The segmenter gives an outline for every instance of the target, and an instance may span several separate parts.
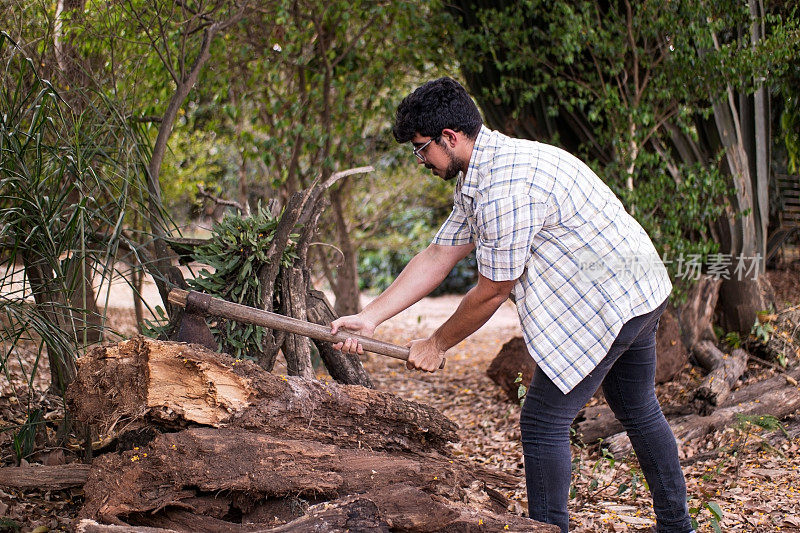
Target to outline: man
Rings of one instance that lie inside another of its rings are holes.
[[[444,180],[456,179],[453,211],[428,247],[412,259],[391,286],[358,314],[337,319],[331,324],[334,334],[339,328],[370,336],[378,325],[428,295],[460,260],[475,249],[479,276],[478,283],[465,295],[453,315],[428,338],[411,341],[408,369],[436,371],[446,351],[482,326],[511,294],[515,300],[528,350],[537,363],[520,418],[530,517],[568,529],[567,503],[571,472],[569,428],[576,415],[601,384],[608,402],[629,435],[652,493],[659,532],[691,532],[686,501],[686,490],[675,441],[654,394],[656,328],[671,289],[667,273],[647,234],[627,212],[611,190],[583,163],[563,150],[542,143],[510,138],[483,126],[479,111],[462,86],[448,77],[425,83],[402,101],[397,110],[393,134],[399,143],[412,142],[418,162]],[[335,346],[349,353],[363,353],[362,347],[352,339]]]

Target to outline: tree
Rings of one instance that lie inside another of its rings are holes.
[[[248,137],[241,151],[243,163],[252,160],[255,171],[247,187],[255,186],[274,195],[284,204],[293,192],[307,186],[316,176],[326,179],[335,171],[371,163],[391,144],[388,125],[397,101],[416,82],[412,78],[429,67],[428,59],[434,59],[437,45],[431,30],[438,22],[436,5],[417,6],[411,3],[385,3],[370,1],[321,3],[300,1],[278,4],[272,33],[263,31],[262,13],[254,13],[227,49],[227,63],[232,69],[230,92],[240,104],[229,122],[243,124]],[[353,237],[353,229],[361,222],[352,216],[350,198],[363,177],[343,178],[330,192],[331,209],[323,213],[322,236],[334,243],[341,253],[338,266],[318,247],[313,250],[336,296],[336,312],[351,313],[358,311],[357,243]],[[264,61],[255,63],[248,59],[260,53],[265,54]]]
[[[455,36],[467,51],[462,69],[491,126],[525,137],[546,139],[583,154],[653,236],[665,256],[700,253],[706,258],[719,251],[729,264],[723,274],[731,278],[723,283],[721,304],[732,328],[749,330],[757,311],[765,307],[757,279],[736,279],[736,257],[765,257],[771,128],[758,117],[768,117],[768,83],[781,76],[798,50],[797,21],[765,12],[757,2],[700,4],[681,3],[576,1],[551,3],[533,2],[458,2],[452,13],[467,30]],[[680,196],[681,205],[662,202],[663,198]],[[731,194],[722,194],[726,183]],[[763,273],[763,261],[755,275]]]
[[[95,294],[86,290],[86,280],[98,273],[105,285],[115,273],[114,263],[119,247],[129,245],[121,224],[127,213],[136,212],[141,206],[132,194],[141,184],[135,171],[135,158],[130,157],[128,130],[101,101],[78,114],[72,109],[54,85],[40,75],[37,66],[6,33],[0,35],[0,56],[3,60],[0,129],[0,238],[4,251],[0,259],[3,274],[0,278],[0,308],[7,316],[0,337],[9,347],[2,363],[13,353],[12,347],[23,340],[34,341],[49,358],[52,390],[61,394],[74,376],[76,356],[85,345],[96,318],[103,327],[103,317],[96,315],[86,300]],[[29,370],[31,381],[37,372],[38,360]]]

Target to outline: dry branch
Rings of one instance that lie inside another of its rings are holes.
[[[68,488],[81,486],[85,483],[90,469],[90,465],[78,464],[65,464],[54,466],[47,466],[43,465],[18,467],[6,467],[0,468],[0,487],[22,489],[61,490]]]
[[[747,368],[748,355],[744,350],[736,349],[729,355],[722,353],[711,341],[702,341],[695,346],[693,351],[698,362],[709,371],[696,391],[693,398],[697,411],[704,415],[710,414],[716,407],[722,405],[731,394],[731,390]]]

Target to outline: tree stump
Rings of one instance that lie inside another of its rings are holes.
[[[529,353],[523,338],[518,336],[505,343],[492,361],[486,372],[488,377],[494,381],[505,393],[509,401],[518,402],[520,398],[518,392],[520,384],[528,387],[532,379],[536,366],[535,362]],[[520,382],[516,381],[521,371],[522,377]]]
[[[656,383],[665,383],[671,380],[681,371],[688,361],[689,354],[681,336],[680,324],[672,307],[668,305],[660,319],[656,337],[657,362],[656,375],[655,379]]]
[[[523,338],[518,336],[506,342],[492,361],[486,373],[505,393],[509,401],[515,402],[519,401],[518,393],[519,385],[529,386],[534,372],[536,368],[536,364],[528,351]],[[674,312],[671,308],[667,308],[661,318],[657,335],[657,356],[656,383],[663,383],[669,381],[685,366],[689,355],[681,338],[679,324]],[[521,382],[516,382],[519,372],[523,373]],[[596,396],[602,397],[601,389]]]
[[[230,531],[463,531],[483,521],[484,531],[559,531],[555,528],[505,512],[509,502],[497,491],[515,488],[519,479],[452,456],[446,443],[457,440],[456,425],[433,408],[365,387],[274,375],[253,363],[238,360],[192,345],[137,338],[93,349],[79,361],[78,377],[68,393],[68,402],[78,421],[94,424],[103,440],[123,442],[125,434],[155,427],[150,441],[96,458],[84,487],[86,530],[100,531],[101,524],[180,531]]]

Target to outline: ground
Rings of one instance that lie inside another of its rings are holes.
[[[800,531],[800,462],[800,423],[790,420],[784,424],[789,435],[748,423],[713,434],[699,443],[692,443],[681,450],[691,506],[699,524],[699,531],[760,531]],[[485,376],[486,367],[505,341],[521,333],[512,304],[508,303],[477,333],[451,350],[444,370],[429,374],[407,371],[401,362],[375,355],[365,356],[365,365],[378,389],[433,405],[460,425],[460,442],[453,445],[453,452],[501,469],[520,478],[518,489],[507,494],[514,512],[525,513],[526,501],[518,424],[519,406],[505,401],[503,392]],[[598,449],[573,446],[574,485],[570,501],[571,531],[647,531],[654,524],[651,503],[634,458],[618,461],[603,456]],[[18,524],[27,532],[42,526],[55,530],[67,529],[81,504],[81,491],[20,491],[0,490],[0,526]],[[20,361],[9,365],[7,378],[0,381],[0,425],[8,430],[0,434],[0,451],[3,465],[13,464],[15,456],[10,439],[24,419],[25,410],[17,398],[27,398],[24,371],[37,354],[30,350],[19,351]],[[455,295],[426,299],[380,327],[376,336],[399,344],[428,334],[454,310],[459,298]],[[770,272],[780,307],[800,304],[800,264],[789,269]],[[55,440],[56,422],[48,424],[47,437],[40,431],[37,442],[38,452],[30,460],[55,464],[76,460],[77,444],[61,448],[47,445]],[[684,402],[701,374],[687,366],[675,381],[658,389],[664,405]],[[44,394],[47,372],[42,369],[33,383],[32,406],[42,406],[46,419],[55,421],[62,415],[57,399]],[[131,309],[112,309],[110,325],[130,335],[135,329]],[[764,369],[753,364],[743,379],[763,379]]]

